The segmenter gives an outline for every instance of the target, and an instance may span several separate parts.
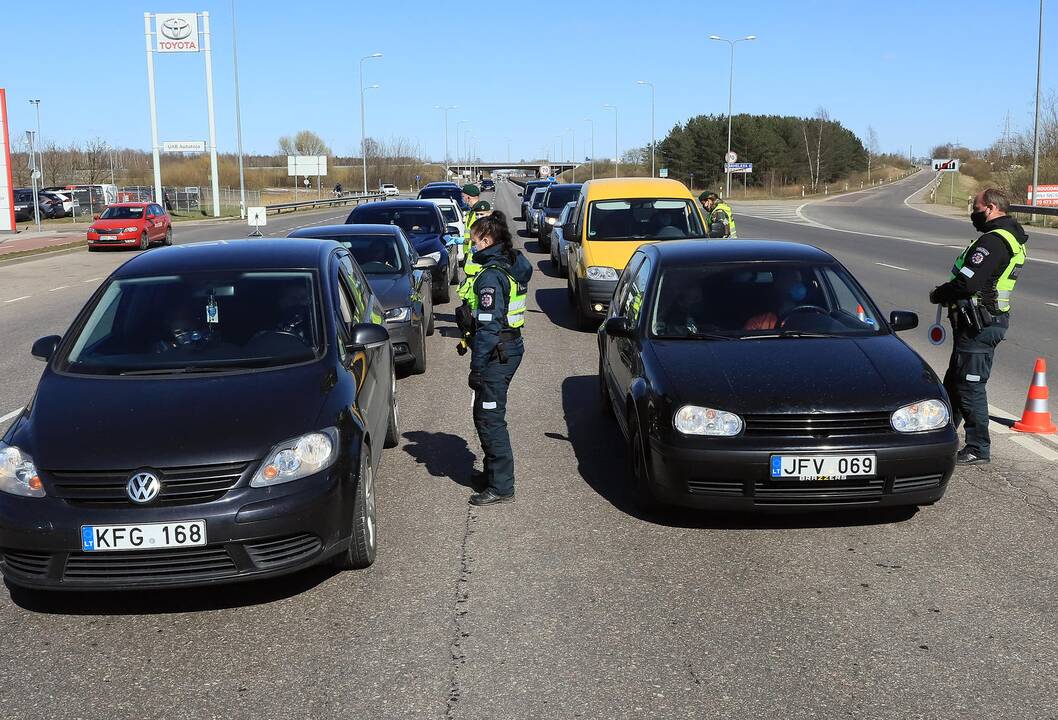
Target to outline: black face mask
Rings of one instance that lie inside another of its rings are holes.
[[[971,212],[970,219],[975,229],[980,232],[984,232],[986,223],[988,222],[986,218],[988,212],[982,211]]]

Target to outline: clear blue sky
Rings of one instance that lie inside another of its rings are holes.
[[[306,128],[318,132],[338,154],[359,152],[358,59],[374,51],[386,57],[365,63],[366,83],[382,85],[367,94],[367,135],[384,139],[404,138],[434,159],[442,155],[442,120],[435,104],[459,105],[449,116],[453,156],[457,121],[466,119],[484,157],[504,161],[510,137],[512,159],[542,156],[570,126],[575,130],[579,156],[585,155],[590,126],[582,119],[594,117],[597,155],[613,154],[615,116],[602,105],[618,105],[621,149],[650,139],[649,89],[635,84],[639,78],[656,83],[656,123],[659,140],[672,125],[696,114],[727,112],[728,45],[706,40],[711,33],[733,38],[755,33],[759,40],[740,44],[736,50],[734,112],[810,115],[820,106],[860,136],[873,124],[883,150],[926,152],[933,144],[956,138],[969,147],[984,147],[1001,134],[1008,110],[1016,130],[1032,128],[1038,2],[1028,0],[1000,3],[977,0],[823,0],[722,2],[659,0],[643,3],[538,0],[530,3],[487,2],[470,18],[473,4],[425,1],[237,0],[244,141],[247,152],[274,153],[278,136]],[[40,98],[44,138],[63,143],[99,136],[114,145],[149,149],[150,139],[142,12],[208,10],[212,17],[218,143],[222,152],[235,150],[230,0],[149,3],[115,0],[67,4],[53,14],[28,3],[0,2],[5,50],[0,65],[0,86],[7,89],[12,130],[32,129],[36,123],[28,98]],[[156,55],[160,139],[206,139],[207,131],[202,55]],[[1045,23],[1044,92],[1058,88],[1058,3],[1051,2]]]

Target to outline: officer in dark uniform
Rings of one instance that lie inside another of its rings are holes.
[[[532,266],[521,253],[514,249],[506,218],[502,212],[494,211],[474,222],[472,234],[474,253],[472,261],[482,269],[473,277],[473,292],[466,298],[469,309],[473,314],[472,333],[469,343],[472,354],[468,384],[474,391],[473,417],[483,452],[483,472],[473,474],[472,483],[476,492],[470,499],[471,504],[484,505],[514,501],[514,460],[505,416],[508,389],[524,353],[521,330],[524,325],[528,283],[532,275]]]
[[[954,346],[944,381],[952,406],[952,418],[957,428],[961,420],[965,423],[966,445],[957,455],[957,463],[965,465],[986,464],[990,459],[989,417],[986,390],[996,348],[1008,330],[1011,295],[1026,257],[1025,250],[1027,235],[1020,224],[1007,214],[1010,205],[1009,198],[1003,190],[989,188],[976,195],[970,219],[977,231],[984,233],[957,258],[952,268],[950,280],[930,292],[930,302],[948,307],[953,328]]]

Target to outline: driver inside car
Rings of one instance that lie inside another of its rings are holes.
[[[744,330],[772,330],[782,326],[790,312],[804,303],[808,293],[808,287],[802,282],[800,272],[792,269],[782,269],[774,272],[769,302],[766,310],[749,318],[744,325]]]
[[[211,335],[204,329],[205,321],[205,312],[203,308],[201,317],[185,304],[176,304],[170,308],[169,314],[164,323],[166,337],[156,342],[153,349],[155,353],[163,353],[183,348],[185,349],[203,346],[209,341]]]
[[[705,308],[705,298],[701,287],[695,283],[689,283],[681,286],[667,307],[660,314],[660,323],[664,334],[675,335],[694,335],[702,331],[705,325],[703,315]]]
[[[279,318],[276,331],[293,335],[307,343],[310,342],[309,332],[310,302],[309,291],[304,283],[297,282],[287,286],[280,295],[278,300]]]

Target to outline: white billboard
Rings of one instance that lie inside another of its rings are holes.
[[[176,52],[199,52],[200,50],[197,13],[155,13],[156,26],[155,31],[157,52],[163,53]]]
[[[288,176],[327,176],[327,156],[287,156],[288,168]]]
[[[14,215],[14,191],[12,179],[10,148],[5,89],[0,88],[0,232],[12,232],[16,230]]]

